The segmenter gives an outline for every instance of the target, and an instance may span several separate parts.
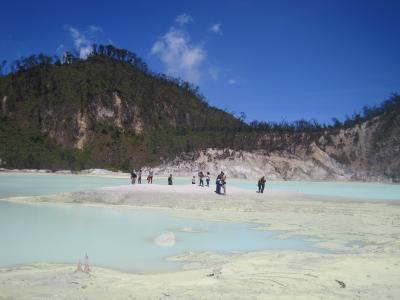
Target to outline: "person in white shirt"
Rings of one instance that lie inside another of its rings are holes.
[[[206,179],[206,186],[209,187],[210,179],[210,174],[211,173],[207,172]]]

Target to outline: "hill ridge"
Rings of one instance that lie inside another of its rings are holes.
[[[264,151],[265,156],[274,153],[298,155],[305,161],[311,158],[315,146],[330,158],[352,171],[354,179],[381,176],[398,182],[399,174],[399,135],[400,96],[395,94],[380,106],[372,108],[365,107],[362,114],[355,114],[342,123],[336,119],[333,125],[322,125],[314,121],[301,120],[294,123],[244,122],[244,113],[239,118],[217,108],[210,107],[196,87],[188,83],[165,76],[151,73],[144,62],[131,52],[109,46],[96,45],[92,54],[85,60],[81,60],[68,53],[62,60],[54,61],[38,55],[15,62],[14,72],[0,77],[0,91],[1,107],[0,130],[1,145],[0,150],[1,167],[16,168],[82,169],[101,168],[128,170],[134,168],[164,164],[180,156],[185,159],[185,153],[196,155],[206,149],[231,149],[235,151]],[[314,164],[318,164],[318,160],[312,160]]]

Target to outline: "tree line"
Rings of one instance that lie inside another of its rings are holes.
[[[240,132],[244,130],[259,132],[286,132],[290,133],[307,132],[318,132],[330,129],[334,129],[349,128],[390,111],[396,110],[400,111],[400,95],[395,93],[387,100],[376,106],[364,106],[362,112],[358,112],[346,116],[342,122],[337,118],[332,118],[331,124],[321,123],[314,119],[310,120],[303,119],[291,122],[284,120],[277,122],[259,121],[255,120],[249,123],[245,123],[246,115],[242,112],[237,118],[242,125],[237,128]],[[199,100],[208,106],[208,102],[204,96],[199,90],[199,87],[181,79],[172,77],[165,74],[151,72],[145,62],[137,55],[129,50],[117,48],[112,45],[93,44],[91,52],[86,59],[98,57],[105,57],[115,61],[126,63],[150,76],[181,88],[187,92],[192,94]],[[0,76],[5,76],[11,73],[25,72],[36,68],[40,68],[52,65],[57,65],[72,64],[78,61],[83,60],[76,51],[66,51],[61,56],[57,55],[52,56],[41,53],[37,55],[31,55],[27,57],[22,57],[11,62],[4,60],[0,63]]]
[[[79,61],[96,57],[106,57],[113,60],[126,63],[150,76],[177,86],[197,97],[202,102],[207,105],[209,105],[203,94],[200,94],[199,87],[187,81],[160,73],[151,72],[143,59],[133,52],[128,50],[115,47],[113,45],[93,44],[91,51],[86,58],[80,58],[78,51],[67,51],[60,55],[53,55],[53,56],[41,53],[37,55],[31,55],[27,57],[22,57],[13,61],[3,60],[0,64],[0,76],[5,76],[9,73],[15,73],[27,71],[37,68],[50,65],[56,65],[71,64]]]

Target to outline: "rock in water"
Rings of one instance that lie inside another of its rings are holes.
[[[174,245],[176,240],[175,236],[173,232],[166,232],[154,238],[154,243],[159,246],[165,246],[170,247]]]

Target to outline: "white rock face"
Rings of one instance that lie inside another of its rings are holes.
[[[122,175],[128,175],[128,173],[124,173],[120,171],[116,172],[104,169],[86,169],[79,172],[78,173],[78,174],[91,175],[117,175],[115,176]]]
[[[87,135],[88,131],[87,132],[88,124],[87,117],[83,114],[80,112],[79,111],[76,117],[76,121],[78,130],[78,136],[76,144],[76,148],[80,149],[84,149],[83,148],[87,139]]]
[[[154,168],[155,174],[166,176],[170,174],[177,176],[191,176],[199,171],[208,172],[214,175],[222,171],[232,178],[256,178],[266,176],[270,180],[351,180],[354,174],[345,166],[335,160],[319,148],[316,144],[312,144],[308,155],[300,156],[283,151],[268,153],[261,151],[250,152],[240,151],[236,151],[229,149],[222,150],[210,149],[194,154],[192,158],[177,157],[172,161],[163,163],[159,166]]]
[[[72,171],[70,170],[59,170],[54,173],[58,174],[72,174]]]
[[[173,232],[166,232],[154,238],[154,244],[158,245],[159,246],[170,247],[174,245],[176,240],[175,236]]]

